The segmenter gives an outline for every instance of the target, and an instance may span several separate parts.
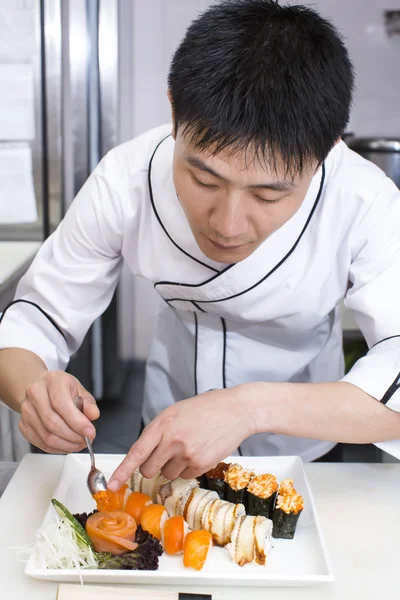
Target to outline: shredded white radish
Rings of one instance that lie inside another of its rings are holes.
[[[42,529],[37,531],[36,536],[36,541],[33,554],[34,554],[36,566],[41,569],[78,569],[95,568],[98,566],[98,562],[91,548],[80,542],[73,527],[68,520],[64,519],[48,522]]]

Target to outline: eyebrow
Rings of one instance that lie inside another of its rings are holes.
[[[263,189],[277,191],[287,191],[297,187],[293,181],[283,180],[284,181],[279,181],[262,184],[256,184],[250,185],[247,187],[254,189]],[[194,167],[205,172],[206,172],[219,179],[226,182],[227,180],[214,170],[203,162],[200,158],[192,156],[186,156],[185,161]]]

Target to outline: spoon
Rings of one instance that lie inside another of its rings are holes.
[[[104,475],[100,470],[96,468],[95,463],[95,459],[93,451],[91,442],[89,438],[85,436],[85,440],[90,455],[91,461],[91,468],[87,479],[87,483],[90,493],[93,495],[100,491],[107,491],[107,482]],[[77,408],[83,413],[83,399],[80,395],[74,399],[74,403]]]

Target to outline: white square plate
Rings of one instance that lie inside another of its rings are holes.
[[[160,559],[160,565],[158,571],[136,571],[88,569],[79,571],[85,583],[111,583],[180,585],[263,586],[300,586],[334,581],[332,569],[318,521],[313,496],[304,471],[300,457],[229,457],[225,462],[237,462],[257,473],[273,473],[279,481],[286,478],[293,479],[296,490],[303,496],[305,505],[299,520],[294,540],[272,539],[273,547],[268,557],[266,566],[250,565],[240,567],[232,562],[226,549],[213,547],[202,571],[198,572],[183,566],[182,556],[168,556],[164,554]],[[60,501],[73,513],[91,512],[96,506],[86,487],[86,480],[90,465],[88,455],[73,454],[66,457],[63,469],[53,497]],[[36,567],[33,556],[31,556],[24,571],[28,576],[60,582],[76,582],[80,580],[77,570],[40,569]],[[123,457],[117,455],[97,455],[96,463],[108,479]],[[50,504],[43,523],[56,518],[56,513]]]

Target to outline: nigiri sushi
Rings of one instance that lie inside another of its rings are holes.
[[[183,516],[192,530],[197,530],[201,528],[201,524],[202,516],[208,504],[210,504],[215,500],[219,499],[218,495],[216,492],[195,487],[192,491],[185,504],[183,510]]]
[[[169,480],[164,477],[161,473],[156,474],[153,478],[146,478],[140,473],[139,469],[135,469],[137,470],[132,474],[130,481],[130,487],[132,491],[137,492],[141,492],[150,496],[154,504],[157,502],[157,496],[159,491],[162,486],[166,484]]]
[[[194,488],[198,488],[199,484],[196,479],[185,480],[185,479],[178,478],[160,487],[157,498],[159,503],[164,505],[168,512],[169,516],[179,515],[183,515],[184,509],[189,498]]]
[[[152,503],[150,496],[141,492],[132,492],[127,499],[125,504],[124,511],[131,515],[139,526],[141,523],[141,518],[142,512],[144,508]]]
[[[183,552],[184,540],[188,530],[188,526],[182,515],[176,515],[166,520],[163,528],[162,537],[163,546],[166,553],[171,555],[178,554]]]
[[[168,514],[166,509],[164,506],[157,504],[151,504],[143,508],[141,515],[141,525],[144,530],[148,532],[159,540],[162,538],[162,533],[165,521],[168,519]]]
[[[196,570],[200,570],[203,568],[212,545],[212,537],[209,532],[202,530],[196,530],[187,534],[184,541],[184,553],[183,562],[185,567],[192,568]]]
[[[243,504],[234,504],[217,498],[207,506],[203,513],[201,521],[201,527],[210,532],[213,538],[214,544],[222,547],[230,542],[233,529],[238,518],[245,515],[245,508]]]
[[[232,532],[231,543],[226,546],[234,562],[243,567],[245,564],[254,562],[261,565],[265,565],[267,556],[270,550],[271,546],[272,521],[262,516],[240,516],[237,520]]]

